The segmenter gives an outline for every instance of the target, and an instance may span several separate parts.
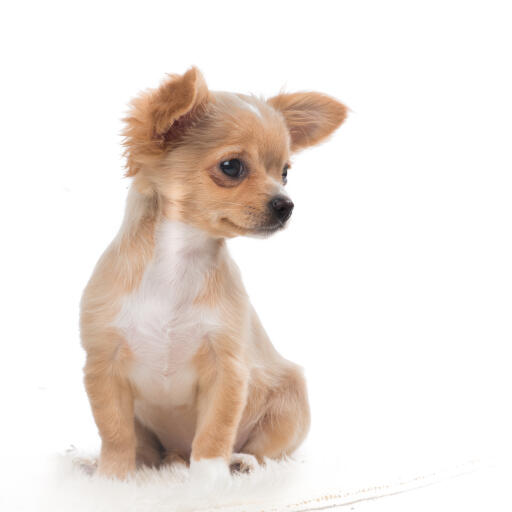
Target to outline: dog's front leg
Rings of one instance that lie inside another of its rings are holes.
[[[133,397],[131,387],[123,376],[117,362],[88,356],[84,370],[85,376],[85,384],[92,410],[102,441],[100,460],[98,470],[100,474],[111,477],[124,478],[135,470],[136,439],[135,435]]]
[[[215,354],[211,362],[215,369],[211,378],[200,380],[198,394],[198,417],[196,431],[192,446],[191,459],[191,469],[195,474],[200,473],[207,477],[216,477],[219,473],[228,474],[230,461],[239,425],[246,403],[249,377],[247,367],[243,362],[237,342],[233,342],[228,338],[221,338],[212,343],[213,350]]]

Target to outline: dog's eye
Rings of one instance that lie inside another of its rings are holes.
[[[222,172],[228,176],[233,178],[237,178],[241,176],[244,171],[244,167],[242,162],[238,159],[232,159],[230,160],[222,161],[220,164],[220,168]]]
[[[282,172],[282,180],[285,185],[287,182],[287,178],[289,166],[290,165],[286,164],[283,169]]]

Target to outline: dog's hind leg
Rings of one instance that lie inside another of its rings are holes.
[[[310,419],[310,414],[305,381],[300,368],[294,365],[288,368],[280,378],[277,384],[270,389],[265,406],[265,411],[254,427],[247,441],[240,451],[244,453],[253,454],[261,463],[265,457],[276,459],[289,455],[299,446],[306,436],[309,429]]]

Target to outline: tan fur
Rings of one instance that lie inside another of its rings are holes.
[[[86,388],[102,441],[102,448],[99,469],[101,473],[122,478],[135,469],[136,463],[155,466],[180,457],[198,460],[222,457],[229,462],[234,449],[255,455],[260,461],[265,457],[280,457],[290,453],[303,441],[309,426],[309,410],[304,379],[300,368],[281,357],[273,347],[248,300],[236,266],[229,257],[224,238],[273,230],[268,204],[271,198],[282,191],[281,174],[284,166],[289,164],[290,152],[318,142],[328,136],[345,118],[346,108],[332,98],[316,93],[281,94],[267,101],[244,95],[211,92],[197,69],[193,68],[181,76],[173,75],[155,90],[148,91],[135,100],[126,119],[125,141],[128,175],[134,178],[121,230],[99,261],[84,292],[81,305],[81,337],[88,358],[84,369]],[[152,405],[152,430],[138,418],[134,406],[145,399],[133,377],[134,364],[138,362],[122,330],[115,324],[126,297],[137,291],[155,253],[155,237],[159,227],[169,221],[184,223],[213,240],[210,246],[212,262],[205,270],[203,284],[192,304],[217,320],[219,324],[205,335],[191,362],[198,381],[193,401],[175,406],[172,413],[177,431],[191,433],[179,454],[163,444],[156,433],[168,425],[166,403],[160,411]],[[249,171],[238,182],[222,173],[218,163],[233,158],[241,159]]]
[[[323,94],[312,92],[306,93],[281,94],[270,99],[268,103],[281,112],[290,131],[292,151],[296,151],[320,142],[330,135],[345,119],[347,115],[347,108],[342,104]]]

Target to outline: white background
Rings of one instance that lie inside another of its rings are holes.
[[[3,460],[30,464],[34,457],[63,450],[71,444],[97,451],[99,444],[80,376],[84,360],[77,328],[79,297],[96,261],[119,227],[129,181],[123,178],[120,129],[127,102],[142,89],[157,85],[167,72],[184,72],[192,63],[201,68],[211,89],[271,95],[286,90],[318,90],[339,98],[351,108],[350,117],[329,142],[296,156],[287,186],[296,206],[289,229],[269,240],[238,239],[230,243],[250,295],[274,343],[284,355],[306,367],[313,413],[313,427],[304,453],[333,455],[345,469],[382,467],[382,474],[506,454],[512,425],[510,409],[512,321],[512,174],[511,18],[506,2],[355,2],[316,2],[87,2],[17,2],[1,8],[0,31],[2,58],[0,139],[2,176],[0,215],[2,226],[2,346],[1,367]]]

